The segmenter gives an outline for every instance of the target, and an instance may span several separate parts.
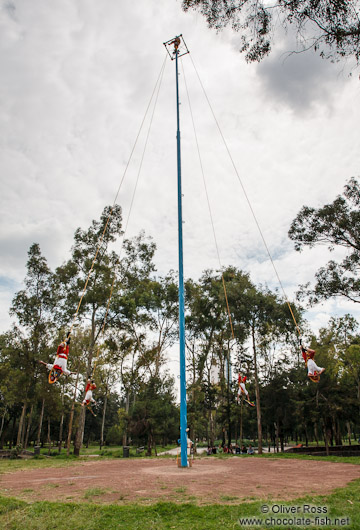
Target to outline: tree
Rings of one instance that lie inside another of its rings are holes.
[[[312,49],[319,52],[321,57],[337,60],[344,57],[353,57],[359,64],[360,54],[360,13],[358,0],[277,0],[273,3],[269,3],[264,0],[183,0],[182,5],[185,12],[192,8],[198,11],[205,17],[209,27],[219,31],[229,25],[236,31],[241,32],[241,39],[242,43],[240,51],[246,53],[245,57],[248,62],[260,61],[271,52],[271,42],[277,29],[294,27],[303,49]]]
[[[78,316],[80,320],[90,320],[90,343],[87,353],[86,380],[91,374],[96,344],[102,329],[115,272],[118,266],[118,256],[110,247],[122,233],[121,229],[122,221],[121,207],[116,204],[113,208],[107,207],[103,210],[100,221],[93,220],[88,230],[77,229],[75,233],[71,259],[56,270],[56,284],[62,304],[58,306],[58,311],[64,320],[71,321],[75,308],[78,307]],[[81,408],[80,415],[75,443],[74,454],[79,455],[83,439],[85,423],[85,407]],[[80,308],[79,305],[79,293],[83,292],[85,286],[87,287]]]
[[[316,282],[315,287],[309,289],[309,284],[301,287],[299,297],[309,297],[310,305],[338,296],[344,297],[356,303],[360,303],[360,186],[358,181],[353,178],[345,186],[344,195],[336,198],[331,204],[327,204],[318,209],[304,206],[293,221],[288,234],[290,238],[295,244],[295,249],[300,252],[306,246],[312,248],[319,245],[327,245],[330,252],[336,247],[345,248],[347,252],[346,256],[339,264],[332,259],[316,273]]]
[[[22,401],[23,405],[18,428],[17,445],[19,445],[24,437],[26,411],[29,401],[36,397],[36,383],[39,373],[37,361],[40,354],[48,353],[54,330],[53,311],[57,301],[53,287],[53,274],[50,270],[45,259],[41,254],[39,245],[35,243],[29,248],[27,266],[27,274],[24,281],[26,287],[14,296],[10,310],[10,314],[16,317],[21,327],[14,326],[11,332],[7,333],[7,350],[10,372],[17,383],[16,389],[17,399]]]
[[[179,411],[174,402],[174,381],[166,372],[160,377],[153,377],[147,382],[141,383],[136,403],[134,405],[130,417],[130,431],[137,440],[147,444],[147,456],[151,456],[153,447],[156,454],[156,442],[162,440],[166,436],[170,439],[174,440],[178,438]]]

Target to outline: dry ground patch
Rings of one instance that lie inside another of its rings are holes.
[[[215,503],[233,503],[256,499],[291,500],[307,494],[314,495],[322,495],[347,484],[352,480],[360,478],[360,466],[345,463],[284,459],[243,458],[235,457],[226,459],[207,458],[196,460],[192,468],[176,468],[176,460],[133,459],[118,459],[80,462],[70,467],[58,468],[51,468],[17,471],[0,475],[0,494],[19,497],[25,500],[38,500],[113,503],[171,501],[180,502],[195,501],[200,504]]]

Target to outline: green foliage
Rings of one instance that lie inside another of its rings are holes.
[[[114,425],[107,431],[106,438],[106,444],[109,445],[120,445],[122,442],[123,431],[118,425]]]
[[[320,56],[334,60],[345,57],[354,57],[358,64],[360,56],[359,4],[357,0],[350,1],[346,0],[315,2],[311,0],[279,0],[273,4],[251,0],[246,0],[239,2],[235,0],[228,0],[220,2],[216,0],[182,0],[182,6],[184,10],[194,9],[200,12],[205,18],[209,27],[219,31],[229,25],[236,31],[240,31],[242,45],[240,51],[245,52],[247,61],[259,61],[270,53],[272,41],[277,30],[283,27],[287,29],[294,28],[304,49],[312,48],[316,52],[320,52]]]
[[[344,247],[347,251],[346,257],[339,263],[331,260],[316,273],[316,285],[311,289],[308,284],[302,287],[299,293],[301,297],[308,297],[311,305],[336,296],[344,297],[354,302],[360,302],[360,209],[360,187],[358,181],[353,178],[345,185],[344,196],[339,196],[331,203],[317,209],[304,206],[292,223],[288,236],[294,241],[296,250],[300,251],[305,247],[312,247],[326,244],[330,252],[336,247]]]
[[[156,446],[156,440],[160,440],[164,435],[169,439],[177,439],[179,435],[178,426],[179,418],[179,412],[177,407],[174,402],[173,390],[174,380],[167,375],[160,378],[152,378],[147,382],[142,383],[135,403],[131,411],[129,425],[130,432],[133,438],[140,443],[147,446],[148,455],[151,455],[152,448]]]

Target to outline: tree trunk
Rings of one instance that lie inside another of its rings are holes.
[[[231,414],[230,393],[230,352],[228,347],[227,356],[227,388],[227,411],[228,433],[228,446],[229,448],[232,442],[232,433]]]
[[[15,430],[16,417],[14,414],[13,420],[11,433],[11,437],[9,443],[9,449],[13,448],[12,447],[14,438]]]
[[[348,434],[349,443],[349,446],[351,446],[351,425],[349,421],[346,422]]]
[[[30,430],[32,420],[33,408],[34,407],[33,404],[32,404],[30,409],[27,426],[25,439],[23,448],[26,450],[26,449],[28,445],[28,441]]]
[[[75,404],[77,392],[77,388],[79,376],[79,372],[77,370],[77,377],[76,377],[74,393],[71,410],[70,415],[68,431],[67,444],[67,456],[69,456],[70,448],[71,445],[72,429],[74,414]]]
[[[41,437],[42,426],[44,413],[45,398],[43,398],[42,402],[42,406],[40,414],[38,431],[36,444],[37,444],[38,447],[40,445]]]
[[[0,440],[1,440],[3,432],[5,418],[7,410],[7,406],[5,406],[5,409],[3,414],[2,417],[1,425],[0,430]]]
[[[240,437],[239,435],[240,441],[240,447],[242,447],[243,443],[243,399],[241,399],[240,410]]]
[[[106,386],[106,391],[103,408],[102,422],[101,429],[100,447],[100,451],[101,450],[104,444],[104,429],[106,412],[107,402],[107,388]]]
[[[64,416],[64,412],[62,412],[60,422],[59,433],[59,437],[58,452],[61,453],[62,444],[63,428]]]
[[[279,434],[278,423],[276,422],[274,422],[275,437],[275,441],[276,451],[278,454],[279,450]]]
[[[335,430],[335,444],[339,446],[342,446],[341,428],[340,427],[339,421],[340,420],[336,419],[336,422],[334,418]]]
[[[323,419],[322,421],[323,433],[325,445],[326,453],[327,456],[329,456],[330,452],[329,453],[329,448],[328,431],[326,425],[326,423]]]
[[[154,448],[155,452],[155,456],[157,456],[157,450],[155,438],[153,434],[153,430],[151,427],[151,433],[152,445]]]
[[[127,415],[129,411],[130,395],[130,394],[128,390],[126,397],[125,411]],[[125,425],[125,428],[123,436],[123,446],[127,446],[127,428]]]
[[[85,423],[86,407],[80,407],[80,412],[77,430],[76,432],[74,446],[74,456],[80,457],[80,450],[83,442]]]
[[[305,444],[307,448],[308,446],[308,435],[307,426],[308,425],[304,424],[305,440]]]
[[[319,446],[319,442],[318,431],[317,423],[315,421],[314,424],[314,434],[316,442],[317,447]]]
[[[22,411],[19,423],[18,431],[17,436],[16,446],[19,446],[21,443],[24,426],[25,416],[27,406],[27,402],[25,401],[23,405]]]
[[[225,447],[226,443],[226,439],[225,435],[226,437],[225,427],[223,427],[222,430],[222,447]]]
[[[79,457],[81,448],[83,442],[85,425],[86,415],[86,406],[80,407],[81,409],[79,417],[78,426],[75,437],[74,448],[74,456]],[[91,377],[92,371],[92,361],[94,352],[95,342],[95,317],[96,309],[93,307],[92,320],[91,341],[91,345],[88,357],[87,364],[87,378]]]
[[[214,422],[213,411],[214,410],[210,409],[210,416],[209,420],[210,426],[210,443],[211,447],[214,447],[215,439],[215,435],[214,430],[215,432],[214,426]]]
[[[278,432],[280,440],[280,446],[281,452],[284,452],[284,437],[282,425],[279,421],[278,424]]]
[[[149,431],[148,435],[147,446],[147,451],[146,456],[151,456],[152,452],[152,445],[151,434]]]
[[[51,444],[50,427],[50,416],[48,416],[48,424],[47,441],[49,447],[48,450],[48,454],[50,457],[51,449]]]
[[[257,356],[255,340],[255,330],[253,325],[252,327],[252,338],[253,344],[254,362],[255,382],[256,404],[257,413],[258,441],[258,454],[262,454],[262,425],[261,418],[260,397],[259,384],[258,379],[257,360]]]

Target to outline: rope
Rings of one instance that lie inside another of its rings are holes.
[[[218,246],[215,228],[212,214],[208,192],[205,177],[204,171],[198,140],[192,109],[190,99],[186,78],[183,62],[181,62],[188,101],[190,112],[191,119],[193,127],[195,139],[199,160],[201,171],[209,213],[211,222],[213,235],[217,254],[220,268],[222,270],[222,265]],[[222,281],[226,303],[227,311],[233,340],[235,340],[235,336],[232,321],[228,300],[225,281],[224,277],[223,272],[221,272]]]
[[[153,110],[151,116],[146,138],[140,162],[139,169],[137,175],[135,186],[133,192],[129,210],[123,235],[119,253],[118,264],[120,263],[122,250],[126,232],[127,232],[129,222],[134,202],[136,192],[142,168],[146,150],[152,125],[155,112],[162,82],[166,63],[167,54],[157,81],[157,89],[154,104]],[[115,271],[112,283],[110,293],[107,304],[106,312],[104,318],[103,324],[101,329],[99,335],[103,335],[105,330],[110,304],[112,298],[115,282],[117,278],[117,274]],[[91,377],[94,377],[100,351],[100,345],[99,345],[96,353],[94,365]]]
[[[225,147],[233,167],[236,175],[238,179],[247,202],[254,220],[259,232],[265,248],[275,273],[284,296],[286,302],[288,306],[296,328],[300,336],[301,335],[300,330],[291,307],[287,296],[281,281],[280,277],[276,268],[267,244],[260,226],[254,211],[251,204],[250,200],[246,192],[244,185],[238,172],[230,151],[217,119],[214,112],[200,77],[190,53],[190,58],[202,89],[212,114]]]
[[[109,213],[107,220],[93,259],[82,293],[75,313],[73,319],[70,329],[70,334],[71,334],[85,294],[90,277],[92,272],[102,243],[110,220],[122,185],[135,149],[147,115],[157,87],[160,77],[162,77],[165,65],[167,59],[167,55],[166,55],[152,93],[139,129],[134,143],[127,163],[115,197],[114,201]]]

